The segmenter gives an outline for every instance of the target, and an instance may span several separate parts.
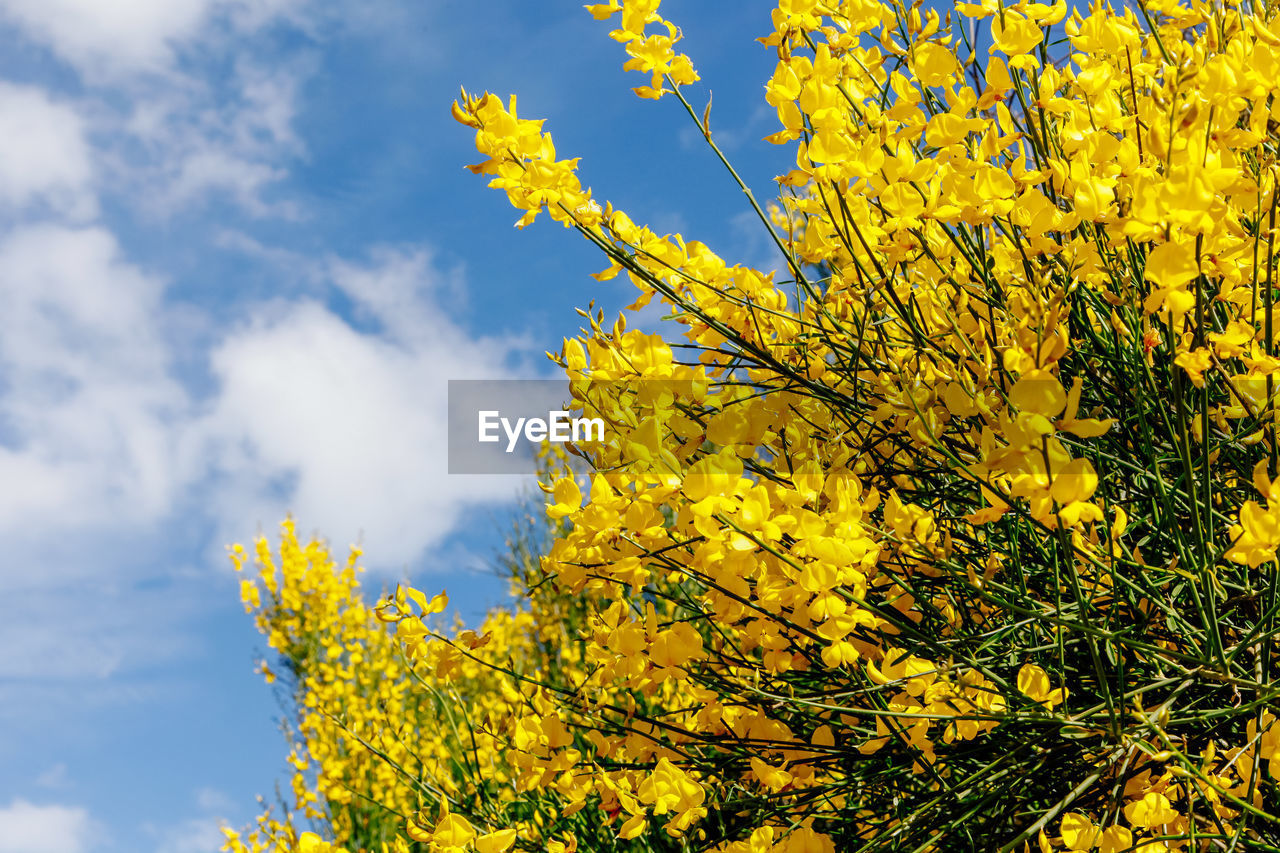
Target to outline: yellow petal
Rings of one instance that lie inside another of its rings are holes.
[[[1049,680],[1046,672],[1038,666],[1031,664],[1027,664],[1020,669],[1017,680],[1017,686],[1020,692],[1037,702],[1042,701],[1048,693],[1050,688]]]
[[[1075,502],[1088,500],[1096,490],[1098,483],[1097,475],[1090,462],[1082,457],[1072,460],[1059,471],[1052,481],[1051,495],[1062,506]]]
[[[1268,463],[1266,459],[1262,459],[1255,466],[1252,473],[1252,483],[1260,494],[1264,496],[1269,496],[1271,489],[1271,482],[1267,475]]]
[[[1171,242],[1162,244],[1154,249],[1147,258],[1144,275],[1146,279],[1153,282],[1159,288],[1179,287],[1195,278],[1199,271],[1195,259],[1192,246]]]
[[[1083,814],[1075,813],[1063,815],[1060,832],[1063,840],[1071,851],[1092,849],[1097,835],[1097,829],[1093,822]]]
[[[320,853],[330,846],[315,833],[311,832],[305,832],[298,838],[298,849],[299,853]]]
[[[1066,394],[1060,383],[1049,371],[1039,369],[1026,372],[1014,386],[1008,398],[1019,410],[1052,418],[1063,411],[1067,401]]]
[[[505,853],[515,842],[517,834],[515,829],[502,829],[482,836],[476,839],[475,844],[478,853]]]
[[[618,833],[618,837],[624,839],[632,839],[643,833],[646,827],[647,819],[644,813],[635,815],[623,824]]]

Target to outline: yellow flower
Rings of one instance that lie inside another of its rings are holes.
[[[655,815],[675,813],[665,826],[669,834],[680,836],[696,820],[707,813],[703,805],[705,794],[701,785],[683,770],[670,762],[667,758],[661,758],[651,774],[647,776],[637,789],[637,796],[640,802],[651,806]]]
[[[550,517],[556,519],[569,515],[581,507],[582,499],[582,494],[576,479],[573,475],[568,475],[557,480],[553,490],[554,503],[548,505],[547,513]]]
[[[1037,369],[1026,372],[1014,386],[1009,395],[1010,401],[1023,412],[1035,414],[1050,418],[1060,414],[1066,405],[1067,396],[1057,378],[1047,370]]]
[[[1280,506],[1264,509],[1258,502],[1250,500],[1241,505],[1238,515],[1239,523],[1231,526],[1228,533],[1233,543],[1225,555],[1228,559],[1254,568],[1273,558],[1276,550],[1280,545]]]
[[[318,835],[312,832],[304,832],[299,836],[298,843],[298,849],[299,853],[326,853],[331,849],[330,845],[326,842]]]
[[[936,42],[928,42],[916,46],[913,55],[913,67],[917,77],[924,86],[942,86],[951,81],[960,68],[959,63],[951,49]]]
[[[1210,366],[1212,362],[1212,357],[1209,349],[1203,347],[1178,354],[1173,361],[1176,365],[1183,368],[1196,387],[1203,388],[1205,384],[1204,373]]]
[[[1125,816],[1133,826],[1143,828],[1155,828],[1172,822],[1179,817],[1178,813],[1173,809],[1169,800],[1162,794],[1154,792],[1148,792],[1139,799],[1128,804],[1124,808]]]
[[[1061,823],[1060,832],[1062,840],[1068,850],[1073,852],[1094,850],[1099,838],[1100,833],[1098,827],[1085,815],[1073,811],[1063,816]]]
[[[508,828],[488,833],[477,837],[474,842],[477,853],[504,853],[511,848],[517,838],[516,830]]]
[[[1102,831],[1098,846],[1099,853],[1123,853],[1133,848],[1134,844],[1132,833],[1125,827],[1114,825]]]
[[[1019,691],[1032,700],[1051,709],[1065,700],[1067,693],[1065,688],[1056,688],[1052,689],[1048,675],[1042,668],[1033,664],[1026,664],[1019,670],[1017,684]]]
[[[432,845],[441,849],[443,853],[449,853],[454,850],[462,850],[476,838],[476,833],[470,822],[466,818],[458,814],[450,813],[443,816],[436,824],[431,836]]]
[[[791,784],[793,778],[791,774],[782,769],[773,767],[754,755],[750,760],[752,771],[758,781],[765,787],[775,793],[782,790]]]
[[[997,49],[1010,56],[1018,56],[1026,53],[1041,42],[1043,34],[1039,26],[1033,21],[1028,19],[1018,12],[1007,9],[993,17],[991,24],[991,34],[993,42],[992,53]]]

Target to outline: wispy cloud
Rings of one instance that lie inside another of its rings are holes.
[[[133,79],[123,86],[134,94],[126,104],[113,104],[106,98],[97,104],[95,127],[102,133],[104,154],[117,188],[125,185],[148,190],[136,199],[139,212],[159,218],[195,208],[209,199],[227,199],[252,216],[299,217],[297,206],[270,195],[276,184],[288,176],[288,168],[306,155],[305,147],[294,131],[298,88],[313,69],[304,52],[298,59],[269,68],[248,56],[233,54],[231,73],[214,77],[181,72]]]
[[[209,788],[201,788],[195,794],[195,804],[200,816],[186,818],[163,824],[148,824],[146,832],[155,842],[155,853],[212,853],[221,849],[227,838],[220,828],[227,823],[227,815],[237,811],[234,803],[222,792]]]
[[[7,806],[0,807],[0,853],[85,853],[90,849],[96,826],[85,809],[66,805],[36,805],[18,797]]]
[[[92,0],[4,0],[0,7],[5,15],[31,38],[46,45],[61,58],[85,72],[155,69],[165,66],[171,60],[174,43],[193,33],[211,10],[213,0],[126,0],[114,3],[103,3]]]
[[[194,818],[182,822],[159,833],[156,853],[214,853],[222,848],[226,841],[226,836],[221,830],[222,822],[216,818]]]
[[[97,205],[91,186],[94,171],[83,119],[73,107],[50,96],[43,88],[0,82],[0,209],[30,214],[32,206],[43,208],[42,212],[60,214],[79,220],[88,219],[96,213]]]
[[[42,195],[83,220],[93,215],[92,196],[85,190],[91,176],[107,193],[128,195],[131,212],[162,219],[211,199],[227,199],[252,216],[298,216],[298,209],[268,195],[275,184],[287,176],[287,164],[306,153],[293,129],[299,84],[315,69],[311,53],[304,44],[276,62],[264,63],[259,56],[272,50],[277,27],[286,24],[296,33],[310,33],[306,24],[324,19],[316,4],[300,0],[63,0],[0,0],[0,22],[47,52],[55,63],[72,69],[80,79],[73,95],[55,96],[39,88],[5,84],[0,90],[0,131],[4,131],[0,164],[0,197],[25,202]]]
[[[167,374],[168,354],[159,332],[163,320],[162,283],[124,260],[111,233],[100,227],[78,228],[41,224],[18,228],[0,243],[0,309],[6,332],[0,336],[0,369],[6,388],[0,399],[0,419],[8,435],[0,452],[0,477],[25,487],[0,494],[0,528],[13,531],[39,525],[58,530],[108,522],[125,522],[152,519],[170,503],[174,485],[168,462],[173,442],[166,423],[186,405],[182,390]]]
[[[34,782],[37,787],[52,789],[61,789],[66,787],[70,784],[67,765],[63,762],[59,762],[52,765],[42,772],[35,778]]]
[[[210,27],[220,26],[239,33],[259,29],[272,19],[292,12],[302,4],[289,0],[116,0],[106,3],[95,0],[0,0],[0,13],[29,38],[45,47],[86,76],[107,76],[115,80],[124,75],[163,71],[174,65],[177,50],[197,37],[207,37]]]

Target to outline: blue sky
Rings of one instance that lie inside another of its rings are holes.
[[[602,284],[587,277],[607,265],[578,236],[545,220],[516,232],[517,211],[462,166],[477,160],[470,133],[448,116],[457,88],[518,94],[522,116],[545,118],[562,156],[580,156],[584,183],[653,228],[703,240],[732,260],[772,266],[769,245],[739,194],[674,100],[642,101],[629,92],[644,79],[620,70],[626,56],[578,2],[374,0],[0,0],[0,510],[0,853],[205,853],[219,847],[218,821],[244,824],[285,773],[277,705],[252,668],[263,647],[239,605],[224,546],[274,530],[287,512],[341,550],[361,539],[372,586],[408,575],[425,588],[444,588],[469,620],[504,600],[503,586],[482,573],[520,484],[504,478],[445,474],[445,384],[448,379],[539,376],[590,298],[611,315],[635,297],[625,278]],[[768,2],[666,2],[662,11],[681,26],[704,83],[690,92],[700,103],[714,90],[712,124],[722,145],[763,199],[792,156],[760,141],[777,123],[761,96],[774,61],[754,39],[769,30]]]

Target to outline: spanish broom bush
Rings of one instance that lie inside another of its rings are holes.
[[[763,43],[778,59],[764,94],[782,126],[768,141],[795,149],[795,168],[778,177],[779,198],[761,206],[721,153],[707,115],[694,102],[698,74],[655,0],[590,5],[646,80],[635,93],[686,111],[779,248],[779,271],[735,265],[699,241],[653,232],[585,189],[542,127],[494,95],[463,94],[453,109],[485,159],[473,167],[520,209],[522,228],[543,213],[594,243],[608,261],[599,279],[625,274],[639,291],[634,311],[656,299],[667,311],[663,334],[644,333],[586,310],[587,327],[557,353],[580,407],[608,420],[607,440],[576,448],[590,470],[545,478],[554,538],[524,583],[537,594],[506,621],[458,634],[431,622],[439,604],[419,591],[400,589],[377,606],[404,656],[396,671],[408,694],[440,696],[455,727],[407,740],[398,782],[351,782],[374,802],[400,791],[397,850],[701,850],[731,852],[1280,850],[1276,549],[1280,545],[1276,237],[1280,88],[1280,10],[1262,3],[1161,0],[1085,8],[992,0],[942,10],[875,0],[780,0]],[[396,732],[396,715],[362,699],[369,724]],[[464,768],[444,783],[445,757]]]

